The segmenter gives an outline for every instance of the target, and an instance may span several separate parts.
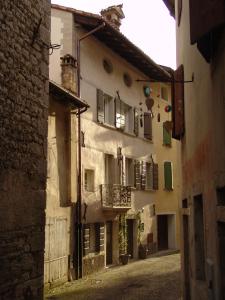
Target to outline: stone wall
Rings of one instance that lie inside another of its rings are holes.
[[[43,272],[44,240],[45,209],[46,162],[47,128],[48,106],[48,49],[43,47],[43,42],[49,45],[50,3],[46,0],[14,0],[10,1],[0,0],[0,123],[0,210],[1,214],[0,219],[0,300],[24,299],[35,300],[43,298]],[[39,40],[35,40],[32,46],[32,39],[34,30],[42,17],[39,33]]]

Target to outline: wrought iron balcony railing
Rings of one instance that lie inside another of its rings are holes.
[[[103,209],[127,209],[131,208],[131,187],[129,186],[123,186],[119,184],[102,184],[100,187],[101,193],[101,197],[102,205]]]

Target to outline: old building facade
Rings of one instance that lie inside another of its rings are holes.
[[[44,244],[45,203],[47,132],[48,104],[48,67],[49,53],[48,49],[50,37],[49,31],[50,23],[50,5],[48,1],[36,0],[34,1],[0,1],[0,40],[1,44],[0,55],[0,129],[1,133],[0,154],[0,205],[1,209],[0,228],[0,299],[10,300],[15,299],[19,300],[28,299],[43,300]]]
[[[151,252],[160,249],[179,249],[179,228],[178,201],[180,196],[179,143],[171,138],[171,98],[170,85],[161,81],[171,81],[170,72],[156,64],[124,36],[120,33],[119,28],[123,17],[122,6],[114,6],[102,11],[102,15],[95,15],[52,4],[52,39],[62,45],[61,50],[52,54],[50,62],[50,79],[62,86],[60,58],[70,55],[77,60],[77,94],[87,101],[90,108],[81,115],[81,210],[81,216],[83,227],[82,239],[83,256],[82,263],[83,276],[106,266],[119,263],[122,252],[128,253],[132,258],[138,258],[140,245]]]
[[[224,212],[225,190],[225,159],[224,155],[225,139],[225,128],[224,124],[225,116],[224,106],[225,92],[224,86],[225,64],[225,32],[224,28],[225,18],[225,1],[191,1],[164,1],[172,14],[176,19],[177,49],[177,62],[178,68],[175,72],[174,136],[182,141],[182,169],[183,185],[181,202],[182,210],[182,252],[183,288],[184,299],[225,299],[225,288],[224,241],[225,237],[224,224],[225,219]]]

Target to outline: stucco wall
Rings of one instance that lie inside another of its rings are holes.
[[[163,122],[171,119],[171,113],[165,113],[165,106],[171,103],[171,98],[167,101],[162,100],[160,96],[160,84],[150,84],[153,91],[152,95],[155,101],[153,109],[154,116],[153,123],[153,142],[144,139],[144,128],[139,126],[139,138],[132,134],[128,134],[120,132],[114,128],[108,126],[100,125],[97,121],[97,110],[96,89],[99,88],[114,98],[118,90],[122,100],[131,106],[137,108],[140,114],[140,108],[147,112],[143,90],[144,83],[137,82],[136,79],[146,79],[146,76],[92,36],[91,36],[81,42],[81,97],[87,101],[90,106],[87,112],[81,115],[82,125],[82,130],[84,133],[84,142],[85,146],[82,150],[82,200],[88,205],[86,217],[86,222],[95,222],[104,221],[113,217],[105,214],[101,208],[100,189],[100,185],[105,183],[105,174],[104,153],[111,154],[117,158],[117,148],[122,146],[122,153],[125,157],[151,161],[151,153],[155,162],[159,163],[159,191],[132,191],[132,209],[128,212],[132,216],[144,207],[141,221],[145,222],[145,228],[142,234],[143,241],[147,241],[147,235],[150,231],[154,231],[154,241],[157,241],[155,217],[151,218],[149,213],[151,204],[156,203],[156,213],[178,212],[178,200],[180,197],[180,172],[178,167],[179,161],[179,142],[172,141],[172,148],[163,146]],[[79,26],[74,26],[74,31],[70,30],[64,30],[69,26],[66,20],[71,20],[72,13],[67,12],[63,12],[53,9],[52,26],[52,37],[60,42],[63,46],[57,55],[52,54],[50,77],[60,83],[60,69],[56,66],[60,64],[60,57],[68,53],[72,54],[76,53],[76,43],[73,44],[74,48],[70,50],[71,40],[71,35],[74,41],[85,33]],[[174,191],[170,192],[164,191],[164,179],[163,160],[173,161]],[[86,192],[84,189],[84,169],[89,169],[94,170],[94,192]],[[108,59],[112,62],[113,70],[112,74],[107,74],[103,67],[103,61],[104,57]],[[132,87],[127,87],[123,81],[123,73],[128,72],[133,81]],[[177,242],[176,244],[179,248],[179,238],[178,221],[177,222]],[[161,122],[157,123],[157,114],[159,111],[161,115]],[[167,87],[170,95],[169,84]],[[175,220],[179,220],[178,216]]]
[[[196,45],[190,45],[189,6],[189,1],[183,1],[181,24],[177,29],[177,65],[184,64],[185,79],[189,80],[194,72],[194,82],[190,84],[185,84],[185,135],[182,141],[182,166],[183,184],[182,199],[188,199],[190,210],[190,215],[189,220],[191,241],[194,237],[193,206],[193,197],[199,194],[203,195],[204,210],[205,253],[206,259],[210,259],[213,263],[214,272],[213,281],[214,296],[217,300],[219,296],[218,279],[219,279],[218,266],[218,260],[216,214],[217,201],[216,194],[216,188],[221,187],[225,185],[225,156],[223,151],[225,144],[224,98],[225,92],[224,82],[225,64],[224,46],[225,34],[223,33],[221,37],[220,44],[211,63],[208,64],[198,50]],[[194,298],[208,299],[207,292],[207,283],[200,285],[195,279],[194,243],[190,243],[190,249],[192,282],[192,295]]]
[[[47,134],[48,100],[48,49],[44,48],[41,42],[35,41],[32,47],[32,36],[35,28],[42,17],[39,37],[42,42],[49,43],[50,11],[49,1],[0,1],[0,21],[1,25],[0,38],[1,42],[0,57],[0,129],[1,133],[0,154],[0,205],[1,209],[0,228],[0,298],[9,300],[14,299],[43,299],[43,278],[45,206]]]

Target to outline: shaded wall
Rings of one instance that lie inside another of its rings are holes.
[[[45,208],[46,161],[48,102],[48,49],[44,48],[41,42],[36,41],[31,46],[34,28],[42,17],[39,37],[42,42],[49,43],[49,25],[50,6],[48,1],[39,0],[19,1],[8,1],[0,0],[0,39],[1,43],[0,54],[0,133],[1,138],[0,149],[0,208],[1,212],[0,225],[0,299],[8,300],[17,299],[43,299],[43,272]]]

